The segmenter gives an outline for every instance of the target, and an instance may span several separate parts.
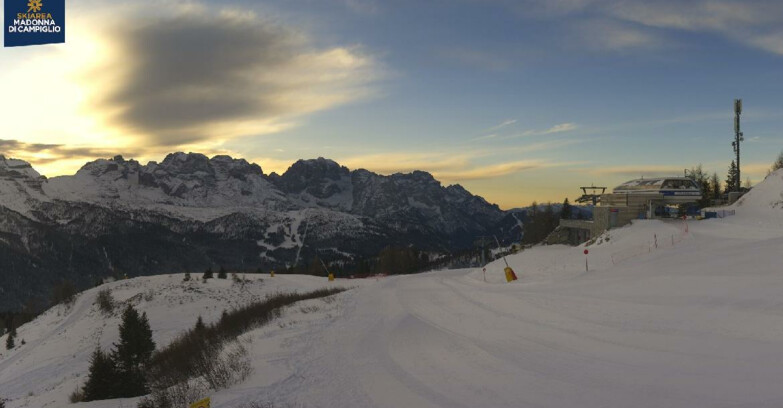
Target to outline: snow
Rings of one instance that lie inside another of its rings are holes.
[[[81,293],[71,307],[60,305],[51,309],[32,322],[18,328],[16,342],[18,347],[10,351],[3,349],[0,358],[0,396],[11,399],[7,406],[12,407],[21,406],[28,407],[65,406],[69,394],[85,381],[90,353],[97,347],[107,350],[118,340],[119,309],[129,302],[141,312],[146,312],[153,330],[154,341],[160,346],[168,344],[179,334],[193,326],[199,314],[208,323],[218,320],[223,310],[263,299],[266,295],[283,292],[309,291],[329,286],[357,286],[371,281],[351,281],[329,282],[324,278],[309,276],[281,275],[271,278],[267,275],[244,275],[249,281],[243,287],[229,279],[211,279],[205,284],[200,279],[200,274],[193,273],[191,281],[183,282],[184,274],[177,274],[129,279],[108,283]],[[289,308],[284,317],[270,326],[280,330],[280,325],[293,329],[314,319],[325,319],[330,313],[335,316],[339,304],[316,299],[308,302],[319,305],[319,311],[311,317],[299,310],[309,303],[303,302]],[[109,288],[115,300],[123,303],[112,317],[103,315],[94,303],[98,290]],[[117,406],[115,401],[83,404],[87,406],[110,407]],[[127,406],[136,406],[127,400]],[[23,338],[26,344],[20,345]]]
[[[329,282],[324,278],[293,275],[266,276],[241,290],[229,280],[182,283],[180,275],[139,278],[109,283],[118,299],[137,299],[139,309],[147,312],[158,344],[163,345],[202,315],[207,322],[217,319],[222,309],[278,291],[309,290],[333,284],[354,288],[327,300],[315,299],[289,307],[278,320],[245,335],[255,373],[243,383],[211,394],[213,406],[239,408],[252,402],[282,407],[770,407],[783,405],[783,296],[780,256],[783,251],[783,171],[772,174],[735,205],[736,217],[695,221],[640,221],[608,232],[586,246],[537,246],[506,258],[520,280],[505,283],[502,259],[486,265],[486,283],[481,269],[444,270],[415,275]],[[116,338],[117,317],[103,318],[92,304],[96,288],[82,294],[71,309],[55,308],[17,331],[28,343],[0,356],[0,395],[10,399],[8,407],[67,407],[67,395],[84,381],[89,354],[98,343],[106,349]],[[135,399],[74,405],[94,407],[134,406]],[[155,293],[151,300],[143,300],[149,289]],[[589,269],[585,270],[585,247]]]
[[[0,206],[4,207],[24,215],[32,219],[37,219],[30,210],[30,202],[37,200],[40,201],[48,201],[48,198],[44,196],[40,190],[40,185],[43,181],[39,173],[32,168],[27,162],[15,159],[7,159],[2,155],[0,155]]]

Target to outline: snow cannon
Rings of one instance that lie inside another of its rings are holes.
[[[270,277],[274,277],[275,275],[275,274],[274,270],[271,270],[270,273]]]
[[[505,275],[507,282],[510,282],[518,279],[513,269],[508,266],[507,265],[504,269]]]
[[[334,275],[331,271],[329,274],[328,272],[328,281],[334,281],[335,277],[334,279]]]
[[[504,269],[505,275],[507,282],[511,282],[512,281],[517,280],[517,277],[513,270],[509,265],[505,257],[503,255],[503,259],[506,266]],[[496,236],[492,236],[495,238],[499,251],[501,248],[501,246]]]

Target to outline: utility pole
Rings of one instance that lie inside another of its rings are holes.
[[[735,139],[732,143],[732,145],[736,154],[736,165],[737,169],[735,185],[736,191],[739,192],[741,184],[740,163],[740,142],[744,140],[743,134],[740,129],[740,116],[742,112],[742,99],[734,99],[734,106],[735,116],[734,121]]]

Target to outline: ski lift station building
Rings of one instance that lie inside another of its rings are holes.
[[[614,188],[612,192],[603,194],[597,197],[589,197],[598,203],[593,210],[593,220],[583,220],[561,219],[560,224],[560,232],[569,243],[575,244],[583,242],[599,235],[609,229],[623,226],[629,223],[634,219],[651,219],[663,217],[666,206],[694,203],[702,199],[702,193],[699,186],[692,179],[685,177],[661,177],[630,180]],[[587,197],[583,196],[581,201],[586,201]]]

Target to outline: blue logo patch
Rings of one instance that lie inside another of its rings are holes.
[[[8,47],[58,43],[65,43],[65,0],[4,0],[4,46]]]

